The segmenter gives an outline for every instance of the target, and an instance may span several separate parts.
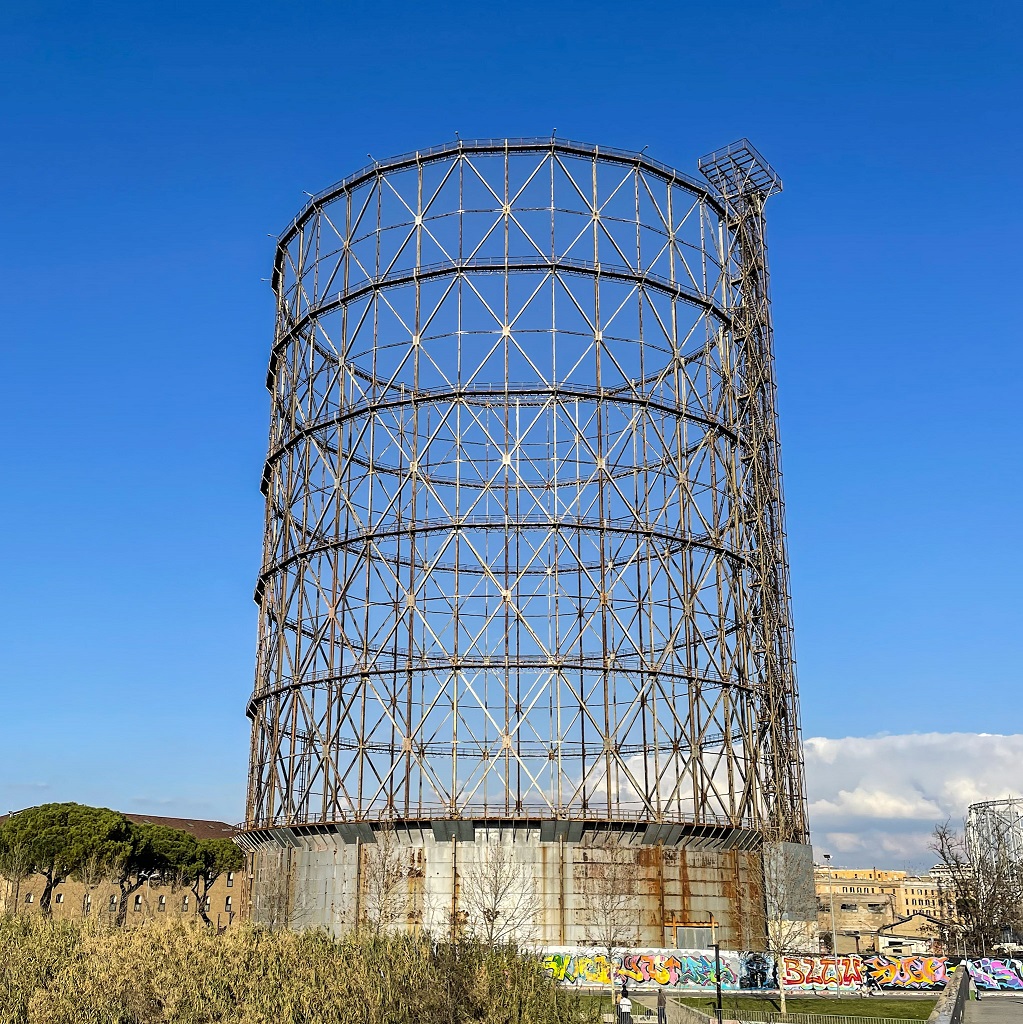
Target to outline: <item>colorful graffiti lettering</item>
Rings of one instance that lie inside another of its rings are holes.
[[[990,989],[1017,990],[1023,989],[1023,959],[1001,959],[983,958],[968,962],[968,970],[978,988]]]
[[[671,987],[704,988],[716,986],[714,954],[708,951],[662,950],[625,951],[613,961],[613,979],[638,984]],[[572,984],[610,984],[607,956],[590,950],[562,949],[549,952],[543,958],[543,965],[557,981]],[[737,989],[739,980],[739,953],[721,953],[721,984],[724,989]]]
[[[959,965],[964,962],[979,989],[1023,990],[1023,960],[986,958],[966,962],[957,957],[922,955],[894,956],[881,954],[860,956],[782,956],[778,960],[764,952],[720,952],[722,989],[777,989],[780,982],[789,991],[853,991],[865,983],[877,985],[886,990],[936,990],[944,988]],[[607,985],[613,980],[643,987],[658,986],[691,989],[709,989],[715,986],[715,963],[712,951],[660,949],[624,950],[609,963],[606,955],[591,949],[564,947],[546,952],[542,964],[559,983],[582,985]]]
[[[855,989],[862,983],[859,957],[847,956],[808,956],[804,957],[782,956],[782,983],[788,988],[803,990],[836,989]]]
[[[615,977],[640,982],[651,982],[667,986],[691,985],[702,987],[715,984],[715,964],[713,955],[675,952],[667,956],[658,953],[624,954],[616,966]],[[735,987],[737,980],[735,972],[726,959],[721,960],[722,987]]]
[[[599,954],[591,956],[581,953],[550,953],[543,958],[543,967],[551,973],[553,978],[559,982],[606,985],[610,983],[607,957]]]
[[[883,988],[914,989],[942,989],[949,979],[949,966],[954,970],[954,964],[948,965],[947,958],[936,956],[898,956],[876,955],[861,958],[861,968],[865,979],[871,979]]]

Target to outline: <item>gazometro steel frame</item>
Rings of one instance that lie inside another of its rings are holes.
[[[633,822],[669,840],[702,827],[804,843],[806,820],[783,518],[763,210],[781,180],[745,140],[700,161],[702,181],[640,155],[552,138],[459,142],[373,164],[312,199],[279,241],[273,275],[278,320],[267,383],[274,399],[263,491],[266,497],[265,551],[256,593],[260,616],[247,819],[250,831],[290,826],[357,828],[394,820]]]

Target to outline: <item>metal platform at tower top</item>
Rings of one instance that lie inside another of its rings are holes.
[[[447,817],[434,819],[313,823],[241,831],[235,841],[247,851],[254,852],[267,845],[294,849],[330,845],[374,844],[381,833],[395,836],[408,845],[422,845],[428,835],[436,842],[476,843],[483,835],[531,837],[531,841],[543,844],[563,842],[577,844],[598,842],[609,835],[627,847],[659,846],[672,848],[681,847],[691,852],[757,851],[763,843],[759,830],[712,823],[653,823],[642,821],[587,821],[575,819],[535,819],[524,817],[479,819],[454,819]]]
[[[698,165],[701,172],[726,198],[756,194],[760,194],[764,199],[783,190],[782,180],[775,170],[747,139],[741,139],[700,158]]]

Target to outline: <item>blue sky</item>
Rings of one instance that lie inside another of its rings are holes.
[[[274,314],[268,284],[273,241],[306,197],[368,161],[454,137],[549,134],[640,150],[689,171],[702,153],[747,135],[781,172],[787,191],[770,204],[770,239],[799,669],[806,736],[1023,732],[1018,709],[1021,503],[1018,412],[1020,387],[1021,71],[1023,16],[1012,3],[535,3],[27,3],[4,12],[0,64],[5,159],[0,166],[0,339],[4,354],[0,626],[0,801],[9,806],[66,797],[137,809],[241,818],[256,617],[251,595],[260,555],[262,507],[258,488],[269,404],[263,383]]]

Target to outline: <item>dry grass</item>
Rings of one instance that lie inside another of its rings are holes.
[[[219,936],[204,928],[181,923],[114,930],[68,922],[51,923],[35,918],[0,919],[0,1024],[213,1024],[575,1024],[590,1024],[597,1015],[575,995],[556,988],[535,958],[508,948],[489,949],[475,944],[433,944],[427,938],[407,936],[376,938],[356,936],[336,941],[321,933],[269,932],[243,927]]]

